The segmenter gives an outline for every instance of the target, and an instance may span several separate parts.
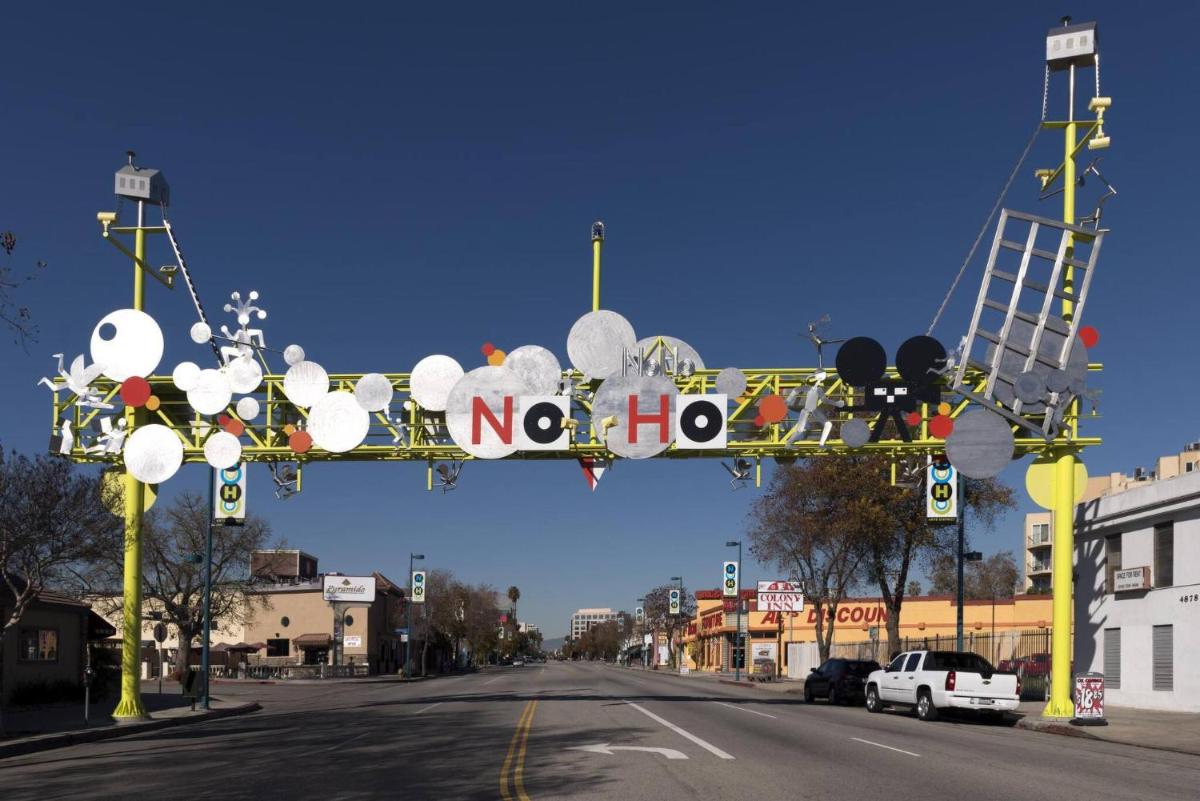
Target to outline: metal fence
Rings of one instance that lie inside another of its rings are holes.
[[[1016,672],[1022,679],[1022,699],[1027,700],[1048,699],[1051,640],[1049,629],[995,632],[964,631],[963,649],[984,657],[999,670]],[[836,643],[831,646],[830,658],[866,659],[885,664],[890,660],[887,639],[883,638],[853,643]],[[901,637],[898,651],[921,650],[956,650],[956,635],[936,635]]]
[[[276,680],[365,677],[370,675],[370,668],[368,664],[353,664],[337,666],[323,664],[313,665],[289,664],[243,664],[237,667],[209,666],[210,677],[217,678],[271,679]],[[195,669],[200,670],[200,665],[193,665]]]

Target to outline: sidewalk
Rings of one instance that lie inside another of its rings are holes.
[[[5,736],[0,737],[0,759],[79,743],[103,740],[174,726],[200,722],[255,711],[262,707],[255,702],[227,701],[213,696],[209,710],[191,710],[191,701],[178,694],[178,685],[174,684],[175,692],[143,692],[142,699],[149,716],[149,720],[118,724],[111,716],[118,699],[110,699],[93,704],[89,711],[89,724],[84,724],[82,703],[64,704],[16,710],[4,710]]]

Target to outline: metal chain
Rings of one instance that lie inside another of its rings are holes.
[[[177,260],[186,285],[201,322],[208,325],[208,321],[200,299],[180,248],[175,237],[173,230],[166,215],[165,206],[160,206],[164,228]],[[209,342],[214,354],[217,358],[218,364],[222,363],[220,351],[210,330]]]
[[[1100,82],[1100,55],[1098,50],[1094,56],[1095,88],[1095,97],[1101,97]]]
[[[1048,112],[1048,95],[1050,71],[1048,63],[1045,68],[1041,117],[1041,121],[1045,122]]]

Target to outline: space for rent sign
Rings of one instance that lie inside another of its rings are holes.
[[[758,582],[757,601],[759,611],[788,612],[800,612],[804,609],[803,596],[798,585],[788,581],[780,580]]]

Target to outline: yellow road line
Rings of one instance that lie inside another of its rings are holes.
[[[528,729],[532,723],[533,713],[536,707],[536,701],[529,701],[524,708],[520,717],[509,746],[500,775],[500,788],[503,801],[515,801],[509,789],[509,772],[514,763],[514,756],[519,753],[515,776],[515,785],[519,801],[529,801],[523,786],[523,762],[525,754],[525,742],[528,736]]]

